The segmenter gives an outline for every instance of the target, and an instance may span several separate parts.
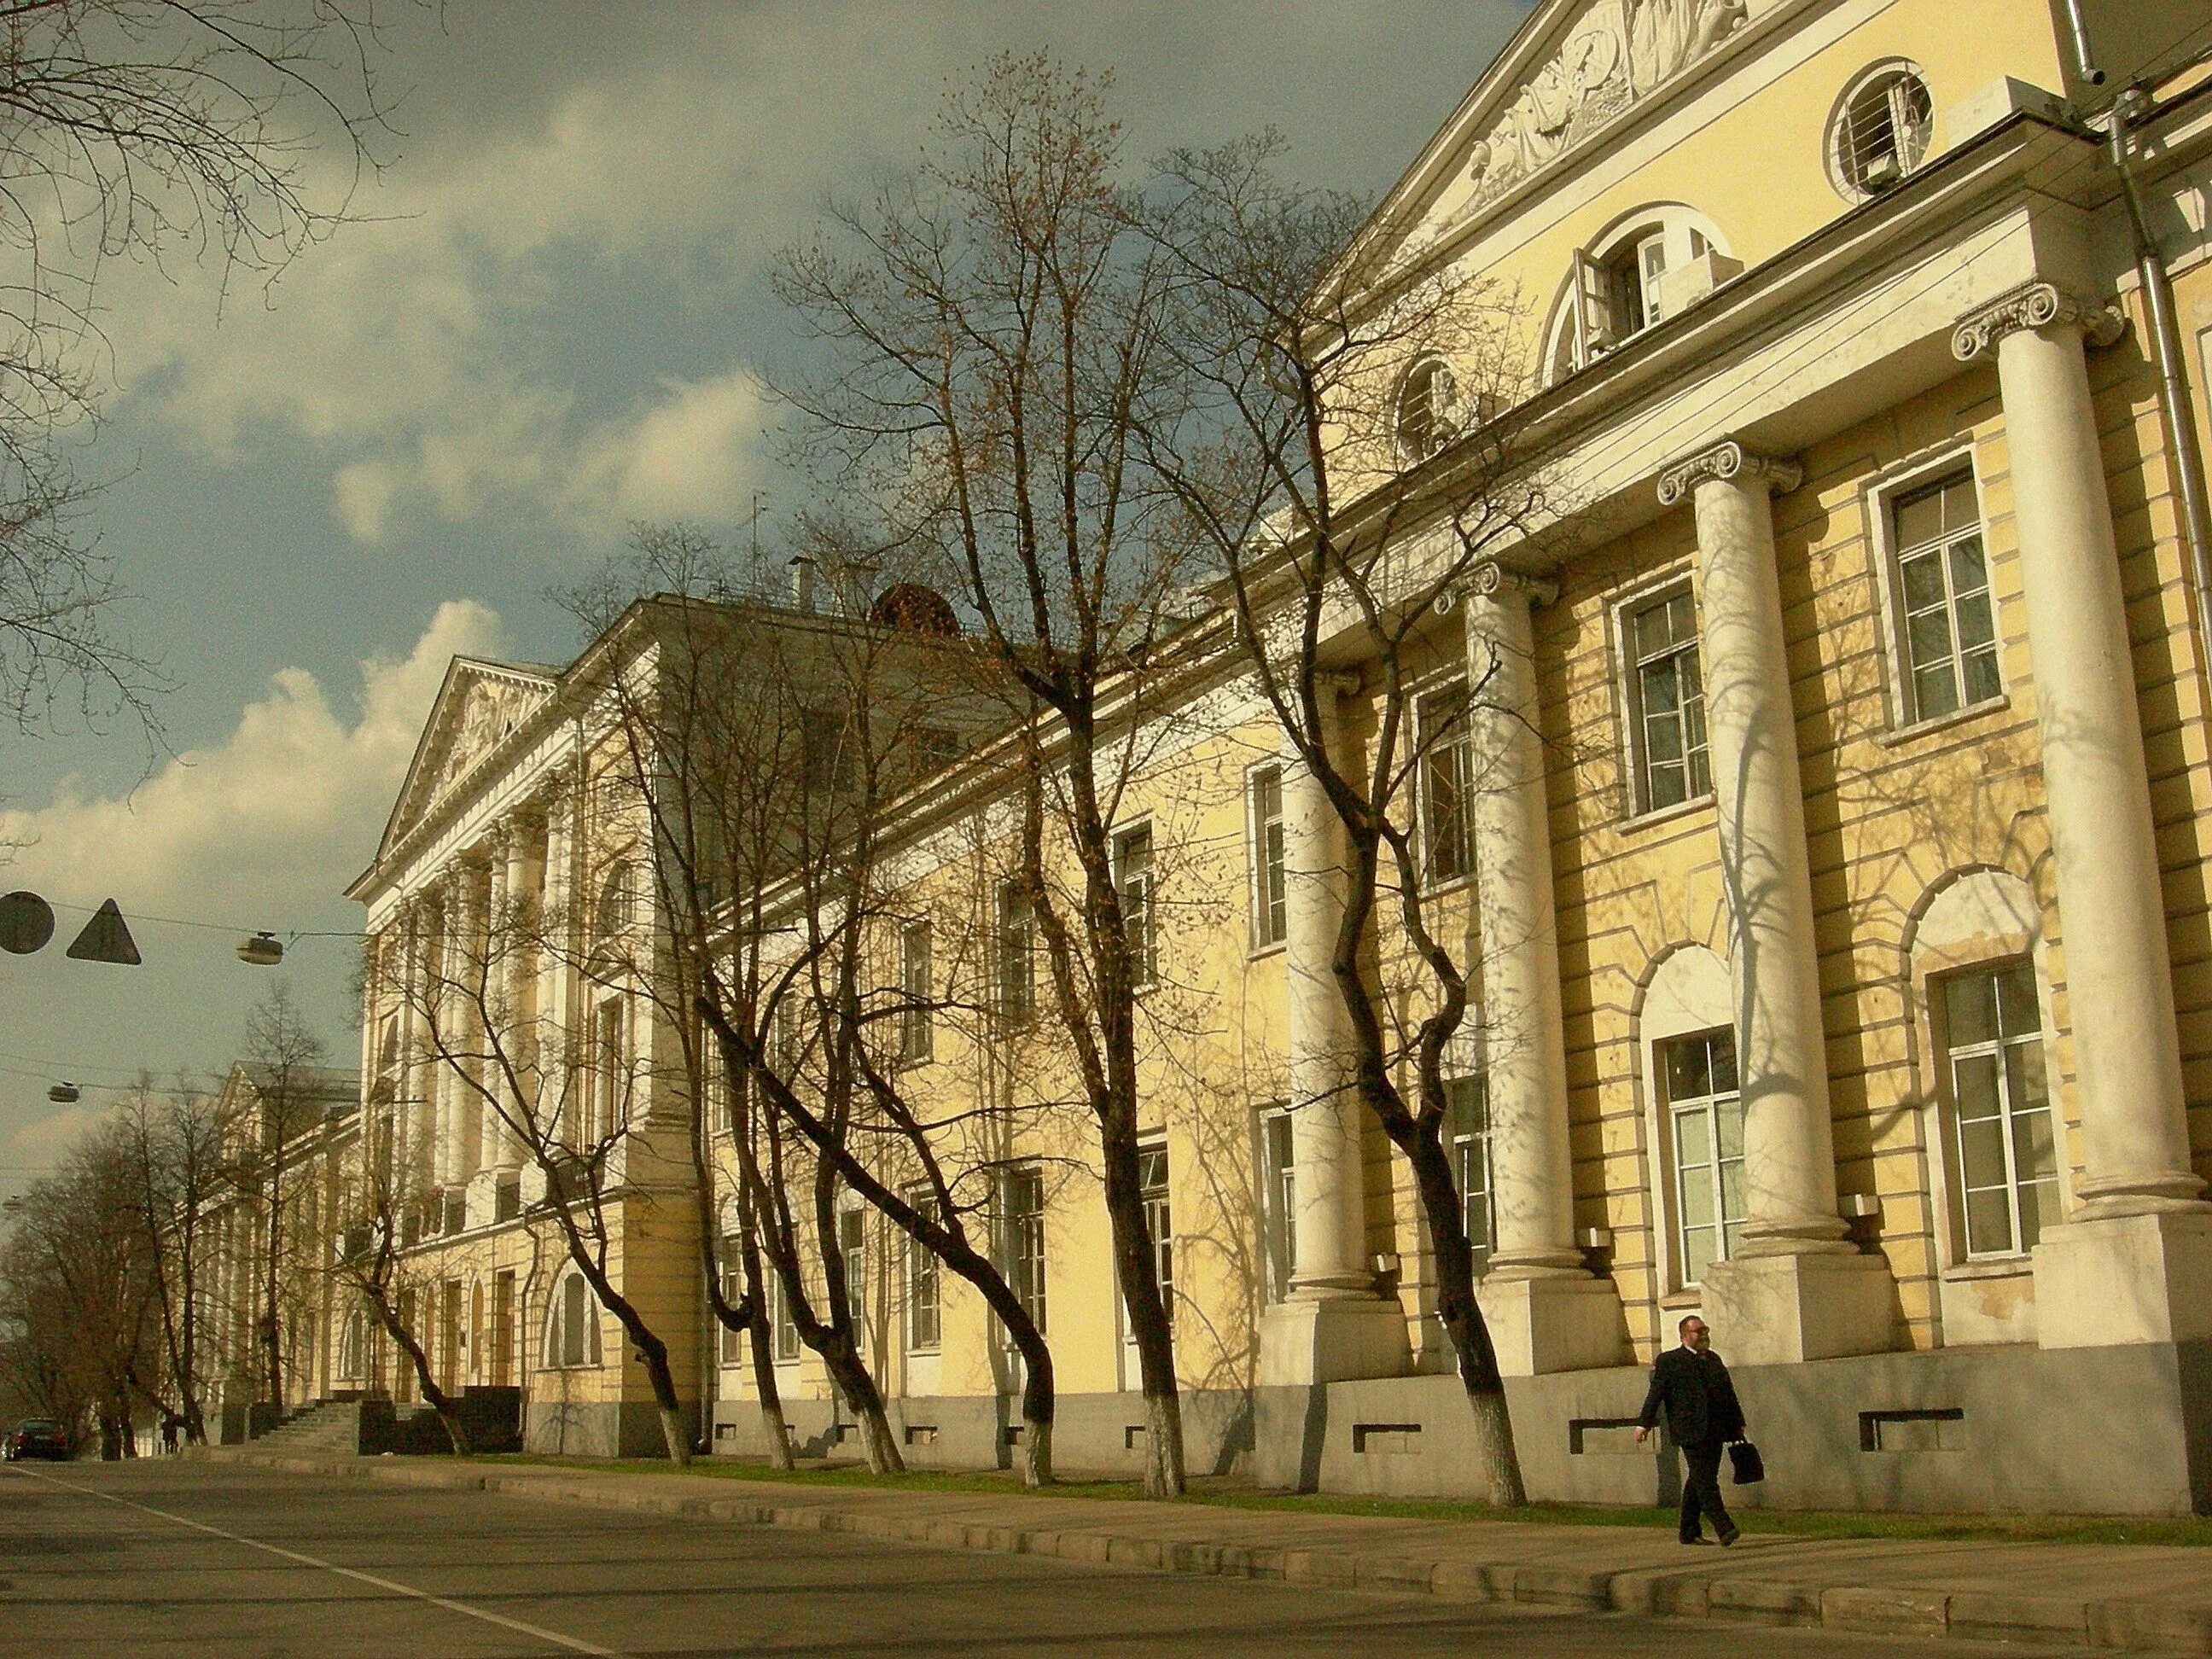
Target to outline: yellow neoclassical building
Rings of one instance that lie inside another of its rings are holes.
[[[1763,1437],[1785,1448],[1769,1502],[2183,1510],[2212,1501],[2212,1128],[2206,855],[2206,577],[2199,447],[2212,289],[2202,269],[2212,20],[2186,4],[2063,6],[2001,0],[1563,0],[1539,7],[1384,203],[1377,234],[1524,301],[1526,382],[1450,412],[1452,362],[1414,362],[1395,405],[1405,459],[1449,473],[1468,426],[1501,420],[1571,488],[1571,518],[1481,574],[1431,641],[1439,696],[1474,661],[1510,695],[1466,745],[1494,777],[1430,867],[1470,887],[1486,934],[1479,1035],[1462,1057],[1455,1142],[1530,1487],[1540,1497],[1650,1500],[1666,1469],[1628,1441],[1645,1363],[1688,1310],[1712,1322]],[[1467,1490],[1463,1404],[1431,1307],[1426,1250],[1405,1171],[1376,1129],[1298,1086],[1343,1039],[1323,977],[1331,915],[1327,818],[1231,652],[1193,678],[1123,803],[1118,873],[1156,928],[1157,980],[1145,998],[1147,1159],[1196,1468],[1248,1464],[1270,1482],[1409,1493]],[[1133,1465],[1144,1421],[1109,1266],[1095,1158],[1078,1129],[1038,1122],[1000,1202],[999,1249],[1048,1319],[1067,1464]],[[1004,1461],[1010,1371],[974,1301],[856,1210],[845,1237],[870,1308],[872,1347],[913,1458]],[[974,913],[992,781],[936,793],[910,826],[916,902],[933,917]],[[1002,1033],[947,1023],[925,1056],[948,1105],[1021,1075]],[[749,1444],[745,1375],[732,1345],[718,1382],[718,1446]],[[2117,97],[2152,257],[2144,258],[2107,137]],[[1337,711],[1347,748],[1370,734],[1371,680]],[[787,1393],[819,1392],[787,1331]],[[949,974],[925,938],[899,971]]]
[[[1479,1013],[1454,1063],[1452,1146],[1532,1496],[1649,1503],[1669,1470],[1628,1437],[1649,1359],[1692,1310],[1711,1321],[1770,1456],[1764,1502],[2180,1511],[2212,1504],[2212,592],[2201,467],[2212,293],[2201,205],[2212,180],[2212,18],[2194,4],[2045,0],[1545,0],[1395,188],[1375,223],[1407,257],[1518,295],[1527,374],[1492,399],[1455,395],[1449,356],[1410,364],[1382,441],[1444,480],[1498,421],[1567,488],[1565,520],[1475,574],[1423,642],[1440,709],[1474,671],[1485,709],[1428,761],[1492,781],[1422,825],[1428,876],[1484,935]],[[1330,817],[1231,650],[1193,658],[1119,809],[1114,860],[1154,963],[1140,1013],[1146,1205],[1171,1308],[1193,1468],[1245,1468],[1267,1483],[1411,1494],[1469,1490],[1466,1422],[1407,1172],[1374,1125],[1322,1090],[1346,1041],[1325,965],[1340,891]],[[520,1387],[533,1445],[642,1449],[653,1431],[636,1361],[547,1243],[543,1177],[423,1060],[406,985],[427,952],[464,950],[527,897],[597,929],[619,860],[589,810],[592,726],[580,672],[459,663],[374,867],[357,886],[374,938],[363,1127],[439,1206],[413,1226],[457,1371]],[[992,1153],[991,1245],[1053,1345],[1064,1467],[1134,1468],[1146,1431],[1087,1121],[1044,1108],[1066,1064],[1028,1000],[1035,945],[1004,894],[1009,781],[987,745],[915,800],[894,836],[913,902],[889,972],[943,1015],[896,1034],[909,1086],[952,1115],[981,1103],[1012,1127]],[[1017,1370],[975,1296],[854,1203],[830,1228],[904,1454],[914,1462],[1006,1462]],[[620,1261],[649,1301],[714,1449],[759,1449],[746,1352],[707,1312],[695,1216],[728,1213],[728,1178],[698,1206],[680,1143],[695,1126],[680,1091],[638,1107],[641,1150],[621,1182]],[[669,1034],[618,981],[518,958],[500,1003],[557,1030],[583,1091],[605,1057],[670,1091]],[[802,1448],[845,1439],[844,1410],[777,1309],[778,1381]],[[1350,661],[1334,717],[1347,753],[1372,736],[1373,684]]]

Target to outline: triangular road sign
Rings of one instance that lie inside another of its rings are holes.
[[[95,912],[65,953],[69,958],[133,965],[139,965],[143,961],[117,902],[111,897]]]

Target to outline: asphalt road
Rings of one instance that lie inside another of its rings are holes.
[[[0,1651],[11,1658],[132,1659],[206,1655],[228,1659],[490,1659],[490,1656],[625,1655],[1348,1654],[1569,1656],[1807,1656],[1807,1659],[2033,1655],[2031,1648],[1854,1638],[1823,1632],[1437,1602],[881,1544],[829,1534],[573,1509],[500,1496],[325,1481],[218,1463],[10,1465],[0,1471]]]

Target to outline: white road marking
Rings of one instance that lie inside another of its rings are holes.
[[[444,1597],[392,1580],[242,1535],[115,1494],[63,1481],[49,1474],[21,1469],[11,1471],[83,1495],[104,1499],[224,1540],[474,1618],[578,1653],[598,1656],[602,1659],[624,1659],[617,1650],[605,1648],[509,1617]]]

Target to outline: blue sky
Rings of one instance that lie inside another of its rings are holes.
[[[218,924],[214,930],[136,921],[146,965],[134,969],[65,962],[76,912],[44,953],[0,961],[0,1193],[40,1172],[131,1073],[220,1070],[271,973],[238,963],[228,929],[349,930],[358,917],[339,892],[367,860],[447,656],[457,650],[562,660],[580,642],[543,593],[618,544],[630,520],[689,518],[738,539],[754,490],[783,501],[758,374],[792,352],[766,282],[775,250],[807,230],[824,198],[907,163],[948,77],[1008,46],[1117,72],[1117,102],[1139,154],[1276,125],[1291,139],[1291,167],[1311,181],[1373,194],[1389,185],[1447,117],[1527,9],[1526,0],[1223,0],[1218,3],[944,0],[447,0],[444,15],[400,18],[386,73],[408,93],[384,175],[354,200],[358,217],[271,285],[219,295],[211,270],[120,269],[103,289],[106,416],[82,460],[109,480],[95,523],[135,597],[125,617],[178,687],[161,705],[172,754],[153,768],[129,740],[76,731],[0,742],[0,836],[30,841],[0,879],[64,902]],[[343,1064],[354,1061],[343,940],[302,939],[283,973]],[[74,1109],[49,1104],[48,1083],[64,1075],[88,1087]]]

